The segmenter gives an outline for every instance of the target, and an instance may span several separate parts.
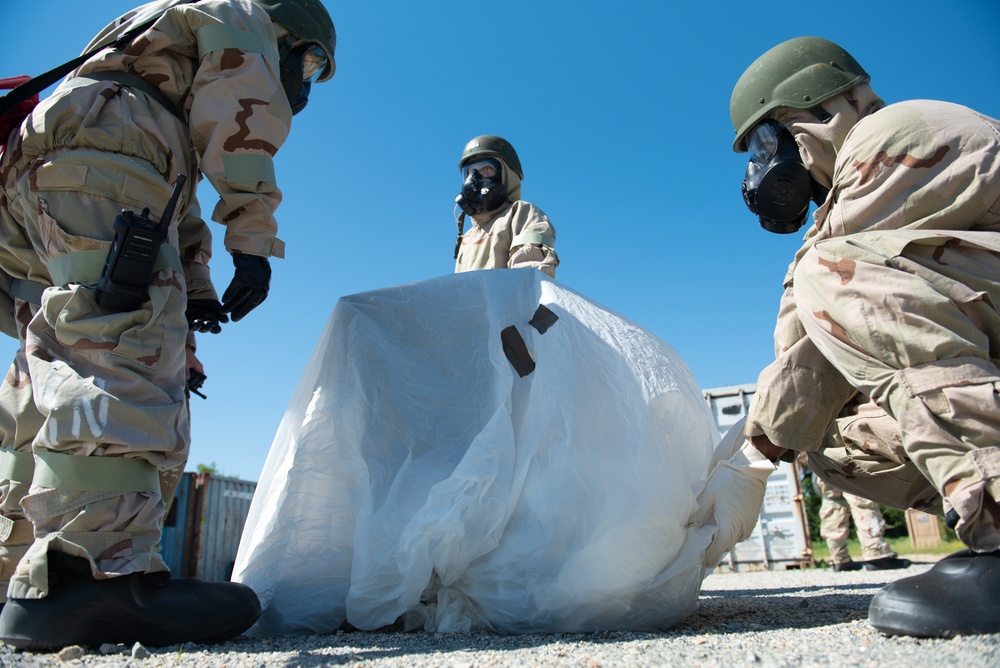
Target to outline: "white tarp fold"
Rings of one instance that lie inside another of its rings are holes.
[[[406,627],[446,632],[486,628],[508,633],[667,628],[694,609],[704,571],[702,561],[716,526],[687,527],[710,469],[717,436],[706,402],[689,368],[670,346],[635,324],[532,269],[462,273],[340,298],[285,414],[264,467],[245,528],[233,576],[257,590],[266,611],[253,632],[268,635],[332,631],[345,622],[368,631],[402,620]]]

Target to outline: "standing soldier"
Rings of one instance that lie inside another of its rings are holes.
[[[541,210],[526,201],[520,200],[521,183],[523,172],[517,153],[507,141],[497,136],[483,135],[470,140],[463,150],[459,165],[463,178],[462,192],[456,197],[458,236],[455,250],[456,272],[499,268],[536,267],[554,278],[559,261],[555,251],[555,229]],[[466,214],[474,221],[468,232],[463,233]]]
[[[744,432],[756,449],[773,461],[806,450],[811,470],[835,487],[899,509],[913,507],[941,514],[969,549],[947,557],[926,572],[891,583],[873,598],[869,621],[884,633],[931,636],[1000,632],[1000,369],[995,365],[1000,344],[1000,122],[956,104],[924,100],[885,105],[869,86],[870,77],[850,54],[827,40],[807,36],[781,43],[758,58],[738,80],[730,100],[736,151],[751,153],[742,188],[748,206],[768,231],[792,233],[805,223],[810,197],[820,206],[786,277],[776,330],[776,360],[761,373]]]
[[[269,256],[283,257],[274,212],[281,200],[271,160],[288,135],[293,115],[305,106],[312,83],[333,77],[335,30],[319,0],[163,0],[138,7],[110,24],[86,49],[90,56],[10,135],[0,168],[2,195],[0,270],[10,276],[20,348],[0,393],[0,553],[9,596],[0,618],[0,639],[20,649],[140,642],[155,645],[224,640],[246,631],[261,613],[256,594],[244,585],[172,578],[157,549],[165,514],[158,474],[184,465],[191,437],[185,400],[186,340],[190,331],[219,332],[221,322],[238,321],[267,297],[270,273]],[[197,212],[194,189],[203,175],[221,196],[212,218],[226,226],[225,246],[237,270],[220,304],[209,277],[210,233]],[[137,281],[129,263],[141,264],[148,257],[147,280]],[[158,251],[147,231],[161,224],[165,237]],[[173,191],[178,197],[175,218],[166,210]]]

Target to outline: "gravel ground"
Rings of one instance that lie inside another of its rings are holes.
[[[883,584],[930,567],[928,562],[906,570],[836,573],[830,569],[712,574],[705,581],[698,610],[673,629],[660,633],[609,632],[590,634],[548,634],[505,636],[487,633],[429,634],[342,633],[272,639],[241,638],[218,646],[189,645],[155,649],[105,646],[99,650],[66,649],[60,654],[16,653],[0,644],[0,666],[62,666],[228,668],[348,666],[469,668],[493,666],[529,666],[597,668],[617,666],[752,666],[902,666],[906,668],[1000,667],[1000,635],[962,637],[946,641],[883,636],[867,623],[867,609],[873,595]]]

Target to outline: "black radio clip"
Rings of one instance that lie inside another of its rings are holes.
[[[179,173],[172,192],[158,224],[149,218],[150,209],[146,207],[138,216],[132,210],[123,210],[114,221],[115,236],[97,285],[96,301],[101,307],[116,311],[129,311],[137,309],[148,296],[147,290],[162,245],[167,238],[169,227],[186,177]]]

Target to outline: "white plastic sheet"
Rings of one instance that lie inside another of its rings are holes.
[[[702,393],[688,367],[672,348],[646,330],[532,269],[469,272],[345,297],[338,302],[286,412],[260,477],[232,577],[256,589],[265,611],[252,633],[270,635],[332,631],[345,622],[368,631],[402,620],[406,627],[445,632],[485,629],[516,633],[656,629],[671,626],[694,609],[704,572],[702,557],[715,528],[686,527],[712,464],[716,430]],[[514,325],[536,366],[521,378],[502,349],[501,330]],[[544,333],[529,324],[541,304],[559,317]]]

